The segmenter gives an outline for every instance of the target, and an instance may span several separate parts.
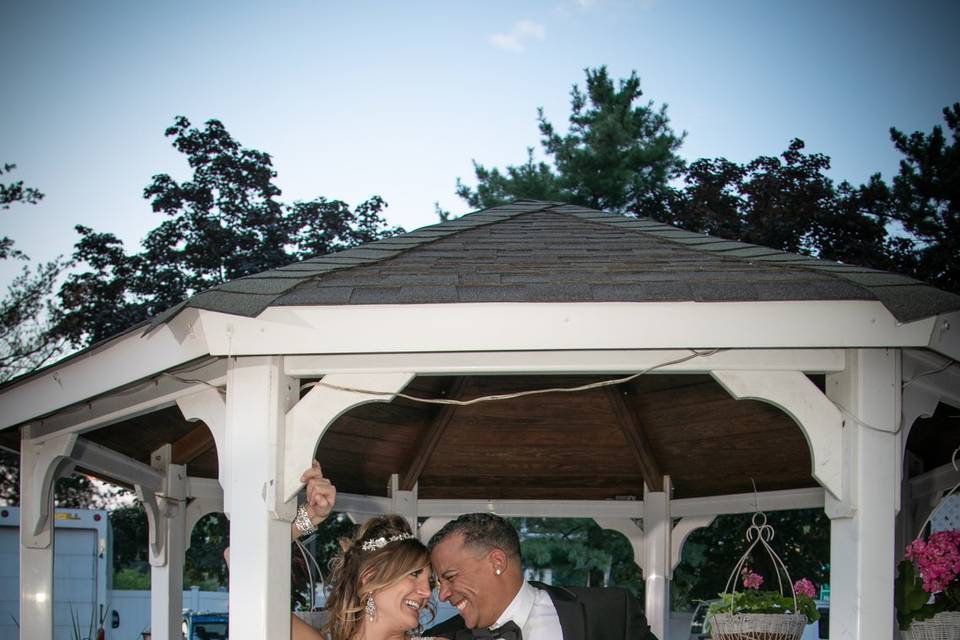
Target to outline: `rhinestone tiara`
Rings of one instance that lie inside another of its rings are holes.
[[[364,541],[361,546],[361,550],[368,552],[378,550],[393,542],[412,539],[416,536],[408,533],[404,533],[388,537],[381,537]]]

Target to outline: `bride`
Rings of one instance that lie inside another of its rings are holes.
[[[426,608],[432,616],[429,552],[414,536],[406,520],[397,514],[370,518],[351,538],[340,539],[341,552],[332,562],[330,581],[334,586],[326,601],[328,617],[322,631],[317,631],[293,615],[292,639],[300,640],[410,640],[411,632],[419,627],[421,614]],[[317,461],[300,479],[306,484],[307,500],[300,510],[294,524],[295,533],[310,533],[334,508],[336,491],[331,482],[323,476]]]

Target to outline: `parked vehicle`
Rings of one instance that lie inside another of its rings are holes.
[[[228,636],[229,622],[227,613],[203,613],[188,611],[183,615],[183,633],[185,640],[226,640]]]
[[[807,625],[800,640],[829,640],[829,601],[817,600],[816,603],[820,616],[819,620]],[[719,598],[699,603],[694,611],[688,640],[710,640],[711,634],[707,617],[707,612],[710,605],[719,602]]]

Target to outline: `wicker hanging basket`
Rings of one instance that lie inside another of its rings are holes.
[[[907,630],[901,632],[901,639],[906,640],[960,640],[960,612],[940,612],[928,620],[913,622]]]
[[[716,640],[795,640],[801,637],[807,622],[806,617],[802,614],[765,614],[749,613],[737,614],[723,613],[714,615],[711,622],[712,638]]]
[[[710,615],[710,626],[713,640],[799,640],[807,623],[806,616],[797,612],[797,600],[789,574],[783,562],[769,544],[775,532],[767,522],[765,514],[758,512],[753,515],[751,526],[747,529],[746,537],[750,544],[736,565],[728,580],[724,593],[736,594],[736,579],[753,549],[760,544],[770,557],[777,578],[780,594],[784,595],[783,576],[790,587],[794,605],[792,613],[736,613],[733,603],[730,612],[717,613]]]

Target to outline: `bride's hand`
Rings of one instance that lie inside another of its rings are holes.
[[[306,501],[304,505],[312,523],[315,527],[326,518],[334,508],[336,495],[336,489],[330,480],[324,477],[318,461],[314,460],[311,467],[303,473],[300,479],[306,485]]]

